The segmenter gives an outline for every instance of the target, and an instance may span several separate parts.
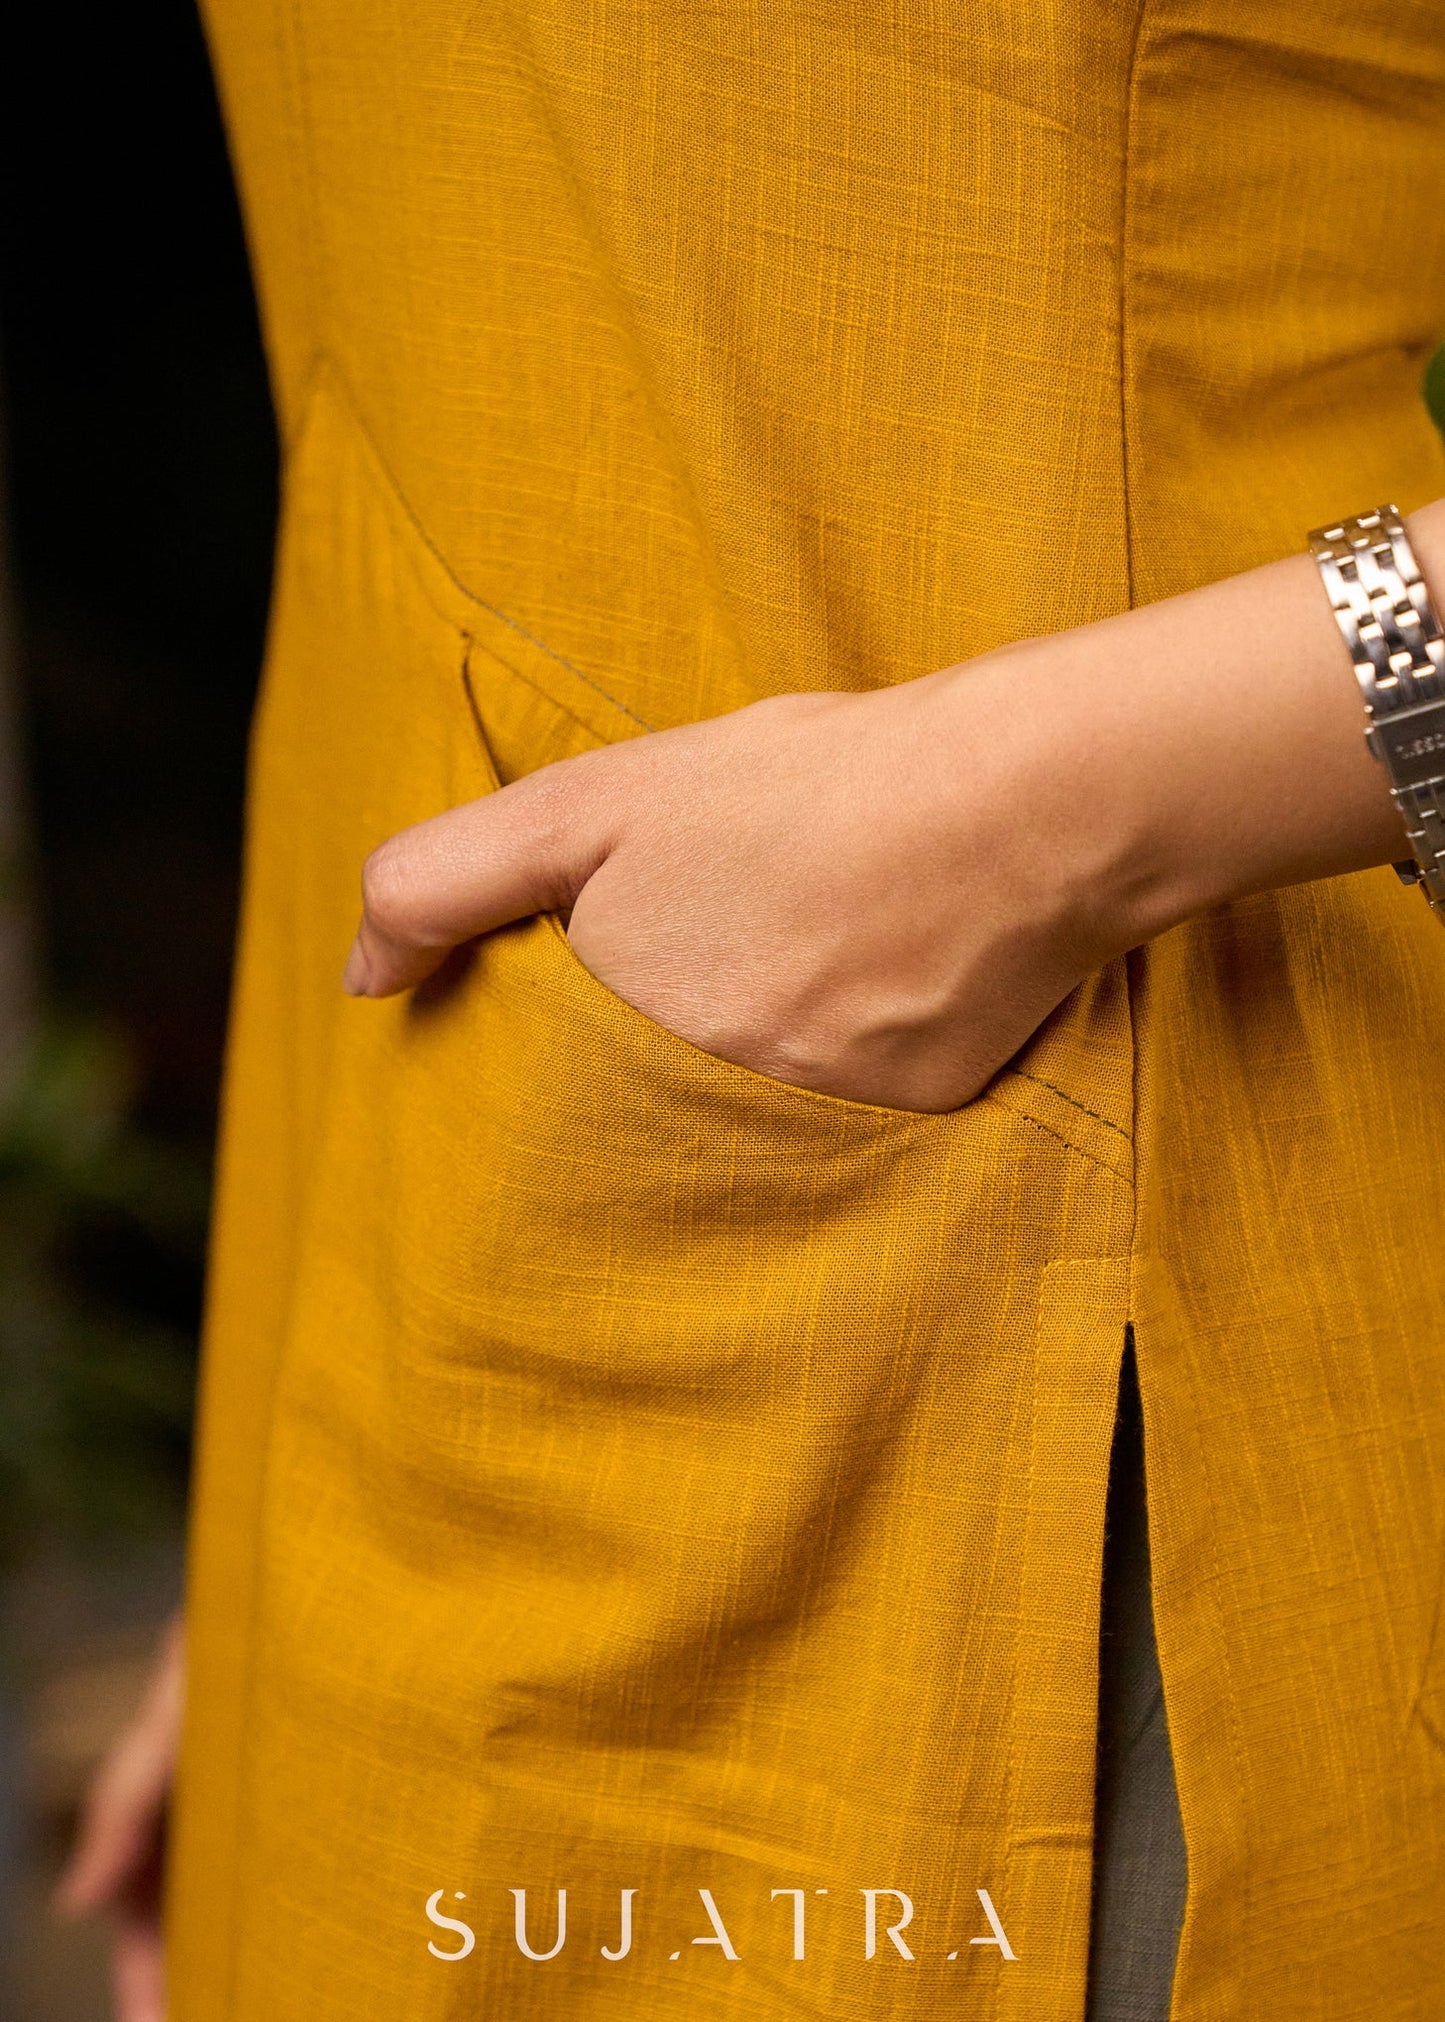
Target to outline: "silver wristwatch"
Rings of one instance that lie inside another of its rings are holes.
[[[1404,883],[1419,884],[1436,915],[1445,923],[1445,638],[1396,507],[1388,505],[1312,532],[1309,543],[1352,660],[1365,702],[1367,746],[1389,775],[1390,791],[1403,818],[1412,857],[1393,866]]]

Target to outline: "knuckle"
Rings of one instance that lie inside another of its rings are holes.
[[[563,826],[571,823],[585,804],[596,773],[596,753],[587,753],[549,765],[528,778],[528,815],[533,822],[544,829]]]
[[[529,776],[525,782],[526,792],[516,803],[516,841],[547,861],[560,861],[572,854],[580,833],[597,821],[611,751],[603,751],[560,761]]]
[[[364,913],[369,926],[387,939],[406,939],[412,908],[411,881],[408,872],[405,853],[396,838],[391,838],[372,851],[363,867],[361,884]]]

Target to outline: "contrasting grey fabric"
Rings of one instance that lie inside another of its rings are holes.
[[[1167,2022],[1186,1884],[1185,1851],[1153,1628],[1141,1410],[1131,1338],[1126,1344],[1111,1465],[1104,1563],[1094,1893],[1087,2022]]]

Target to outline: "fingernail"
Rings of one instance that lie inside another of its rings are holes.
[[[370,966],[367,954],[358,935],[347,958],[342,981],[345,992],[353,997],[367,995],[370,976]]]

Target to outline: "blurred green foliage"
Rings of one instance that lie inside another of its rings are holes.
[[[1425,402],[1438,429],[1445,437],[1445,344],[1434,353],[1427,366],[1423,382],[1423,391]]]
[[[207,1208],[207,1173],[196,1159],[144,1136],[127,1119],[132,1082],[123,1048],[95,1028],[54,1024],[41,1035],[0,1112],[0,1557],[13,1558],[36,1534],[84,1538],[148,1530],[174,1519],[183,1500],[195,1361],[195,1319]]]

